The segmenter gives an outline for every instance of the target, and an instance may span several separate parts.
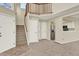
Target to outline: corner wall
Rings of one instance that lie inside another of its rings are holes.
[[[61,43],[63,40],[63,32],[62,25],[63,21],[62,23],[62,18],[60,17],[61,18],[57,18],[54,20],[55,28],[55,41],[59,43]]]

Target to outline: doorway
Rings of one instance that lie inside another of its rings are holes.
[[[51,40],[55,40],[55,29],[54,22],[51,22],[51,28],[50,26],[51,30]]]

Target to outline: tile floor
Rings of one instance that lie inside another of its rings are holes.
[[[79,46],[79,41],[69,43],[65,44],[61,44],[63,45],[57,43],[52,40],[47,41],[49,40],[42,40],[38,43],[31,43],[29,46],[25,45],[19,46],[10,50],[7,51],[1,54],[0,55],[7,56],[79,56],[79,47],[78,44]]]

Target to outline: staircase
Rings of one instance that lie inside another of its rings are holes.
[[[23,25],[17,25],[16,28],[16,44],[17,46],[22,45],[27,45],[26,40],[25,32],[24,27]]]

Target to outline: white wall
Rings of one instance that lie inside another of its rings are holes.
[[[64,31],[63,32],[64,37],[63,37],[66,44],[66,42],[70,42],[79,40],[79,23],[78,19],[74,18],[70,18],[67,20],[72,19],[72,22],[68,23],[69,26],[73,28],[74,28],[74,30]],[[73,24],[73,25],[72,26],[72,24]]]
[[[76,31],[79,33],[79,18],[75,18],[78,20],[75,20]]]
[[[50,21],[46,21],[48,22],[47,30],[48,28],[47,32],[48,40],[51,40],[51,22]]]
[[[75,26],[75,30],[67,31],[63,31],[63,23],[62,25],[63,21],[63,17],[59,17],[61,18],[56,19],[58,18],[55,19],[55,39],[56,37],[55,41],[62,44],[65,43],[71,42],[79,40],[79,19],[78,21],[75,17],[74,20]],[[72,19],[73,19],[73,18],[72,17]],[[68,23],[68,25],[69,25],[69,24]]]
[[[75,6],[79,5],[78,3],[56,3],[52,4],[52,9],[53,13],[58,13],[62,11],[66,10]]]
[[[55,41],[59,43],[62,43],[63,41],[63,31],[62,26],[63,22],[61,16],[60,18],[56,18],[54,21],[55,29]]]
[[[2,13],[0,13],[0,34],[1,32],[0,37],[1,35],[0,40],[0,53],[10,49],[16,47],[16,27],[15,14],[14,16]]]
[[[52,22],[51,25],[51,29],[54,30],[54,22]]]

